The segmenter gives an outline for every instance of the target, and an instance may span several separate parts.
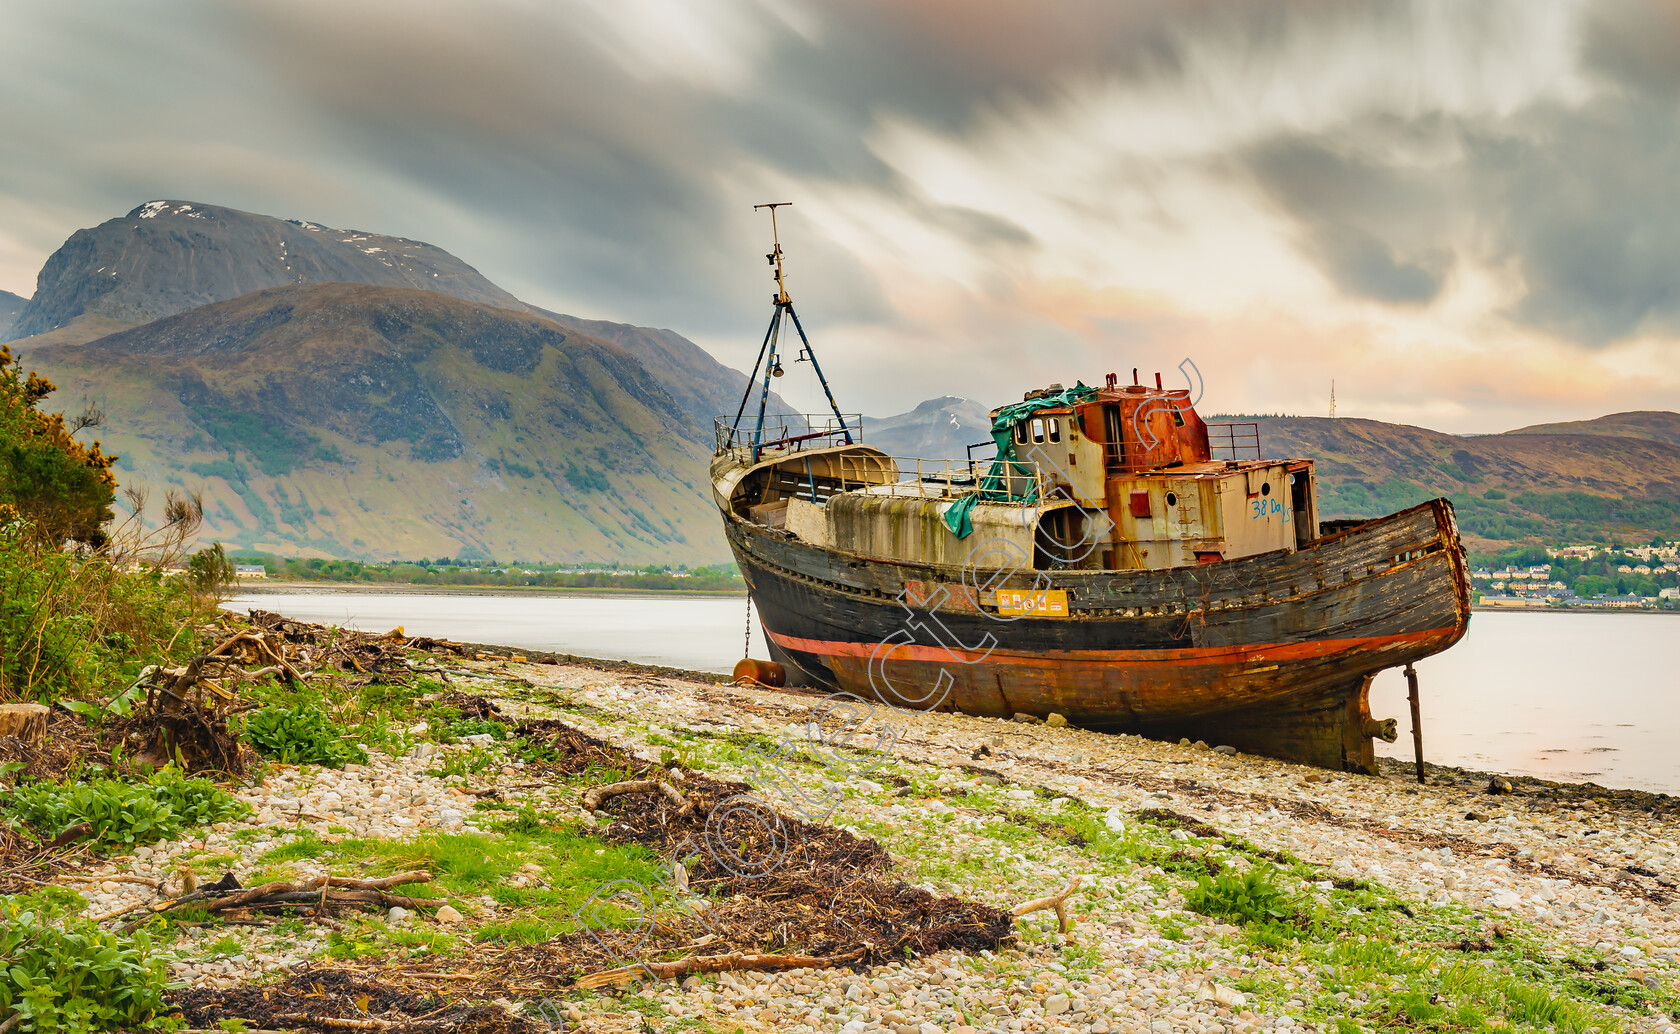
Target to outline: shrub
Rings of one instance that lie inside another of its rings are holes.
[[[86,447],[72,437],[79,429],[98,425],[103,415],[91,410],[67,426],[63,415],[40,412],[36,405],[57,388],[34,372],[24,376],[8,346],[0,345],[0,505],[10,509],[10,517],[23,517],[40,540],[58,546],[72,539],[98,547],[106,541],[105,525],[111,520],[117,482],[111,469],[117,458],[104,455],[98,442]]]
[[[8,963],[0,968],[0,1015],[22,1017],[16,1029],[21,1034],[40,1032],[83,1032],[165,1025],[167,971],[163,961],[151,953],[150,941],[143,933],[130,937],[104,931],[67,904],[64,895],[43,891],[0,900],[0,959]]]
[[[91,696],[119,679],[136,674],[142,665],[167,660],[174,640],[174,654],[184,657],[199,646],[191,636],[176,636],[182,627],[195,621],[204,602],[193,599],[185,586],[166,582],[151,571],[127,572],[116,559],[104,553],[80,558],[33,540],[27,530],[17,522],[0,528],[0,702],[29,699],[48,701]]]
[[[237,577],[233,562],[227,557],[221,542],[216,542],[192,555],[188,562],[188,575],[191,585],[199,592],[218,597],[224,596]]]
[[[184,777],[175,768],[165,768],[140,784],[105,778],[83,783],[34,783],[13,789],[6,800],[14,822],[22,822],[50,838],[81,822],[90,826],[88,836],[97,842],[124,847],[146,844],[175,837],[187,827],[242,817],[250,812],[248,806],[208,780]]]
[[[367,752],[358,744],[345,738],[345,730],[314,704],[302,704],[290,708],[271,705],[253,714],[245,723],[244,733],[248,741],[261,753],[284,763],[313,763],[341,769],[347,763],[365,764],[368,760]]]

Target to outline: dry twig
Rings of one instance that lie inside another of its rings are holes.
[[[693,804],[673,786],[661,780],[653,779],[642,779],[625,781],[591,788],[581,795],[582,807],[591,812],[598,812],[606,800],[620,795],[658,791],[679,810],[676,814],[685,816],[693,812]]]
[[[381,878],[369,880],[327,875],[300,883],[278,881],[230,892],[197,891],[154,906],[148,914],[125,925],[120,932],[131,932],[152,917],[178,911],[187,906],[201,907],[210,912],[222,912],[240,908],[255,908],[311,903],[377,904],[413,909],[436,908],[446,903],[440,899],[409,898],[385,893],[389,888],[406,884],[431,882],[432,874],[422,871],[411,871]]]
[[[581,989],[590,989],[608,985],[622,985],[630,983],[643,973],[662,979],[673,979],[696,973],[709,973],[744,970],[768,971],[807,968],[829,968],[858,960],[866,953],[867,947],[843,954],[818,957],[753,954],[734,954],[715,956],[698,956],[667,962],[653,963],[598,972],[581,977],[574,985]]]
[[[1016,918],[1040,911],[1053,909],[1057,914],[1060,932],[1066,934],[1071,931],[1072,925],[1066,910],[1066,901],[1081,885],[1082,877],[1076,876],[1063,891],[1055,895],[1019,904],[1010,910],[1010,914]]]
[[[362,1031],[383,1030],[400,1025],[392,1021],[373,1018],[363,1019],[353,1019],[332,1017],[314,1016],[303,1013],[276,1013],[272,1018],[277,1020]]]

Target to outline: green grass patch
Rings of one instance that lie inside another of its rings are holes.
[[[649,888],[658,885],[660,859],[641,847],[606,844],[571,827],[553,828],[534,820],[498,833],[427,834],[412,840],[355,839],[343,841],[312,857],[342,859],[376,876],[415,869],[432,872],[436,889],[462,898],[490,894],[501,904],[527,912],[519,918],[570,924],[571,917],[601,887],[616,880],[631,880]],[[511,881],[521,874],[548,886],[517,887]],[[609,909],[603,919],[632,919]]]

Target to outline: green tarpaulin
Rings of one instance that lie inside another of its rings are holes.
[[[1073,387],[1053,395],[1046,395],[1003,407],[994,415],[991,433],[997,448],[996,456],[976,491],[961,498],[944,515],[944,522],[959,539],[967,538],[973,530],[970,510],[981,501],[999,502],[1013,500],[1008,491],[1008,473],[1030,476],[1030,468],[1018,462],[1012,430],[1016,423],[1037,410],[1068,407],[1088,399],[1098,390],[1077,382]],[[1033,504],[1035,489],[1018,501]]]

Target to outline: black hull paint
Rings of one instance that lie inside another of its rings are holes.
[[[1437,500],[1311,543],[1304,549],[1190,568],[1139,572],[1023,571],[998,581],[999,588],[1056,588],[1068,591],[1070,617],[1003,620],[988,612],[958,571],[841,554],[726,516],[725,529],[777,659],[795,680],[917,709],[936,707],[988,715],[1060,713],[1079,726],[1169,737],[1188,736],[1326,767],[1372,769],[1371,734],[1393,732],[1371,721],[1366,694],[1372,674],[1441,651],[1460,639],[1467,625],[1469,593],[1463,555],[1448,501]]]

